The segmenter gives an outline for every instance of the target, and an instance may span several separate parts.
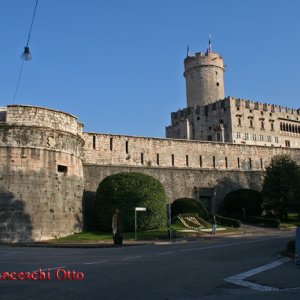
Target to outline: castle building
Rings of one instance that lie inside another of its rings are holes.
[[[274,155],[287,154],[300,164],[300,111],[277,106],[224,96],[224,61],[217,53],[213,53],[210,46],[205,54],[198,53],[194,56],[189,56],[184,60],[187,97],[187,108],[171,113],[171,126],[166,128],[166,138],[139,137],[88,132],[83,132],[83,126],[76,117],[67,113],[47,108],[25,105],[10,105],[0,108],[0,241],[12,242],[44,240],[64,236],[81,231],[83,227],[88,225],[98,185],[105,177],[121,172],[141,172],[157,178],[164,186],[169,204],[178,198],[193,197],[202,201],[209,211],[216,212],[222,210],[222,201],[228,192],[241,188],[260,190],[265,168]]]
[[[166,128],[166,138],[193,140],[212,141],[226,143],[267,146],[274,147],[283,147],[300,148],[300,109],[297,110],[285,107],[230,97],[224,97],[224,63],[222,57],[218,54],[211,51],[210,45],[205,54],[197,53],[193,56],[187,56],[184,62],[184,75],[186,83],[187,107],[171,114],[171,125]]]

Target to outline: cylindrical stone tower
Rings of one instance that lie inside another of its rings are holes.
[[[45,240],[81,231],[82,227],[82,201],[84,185],[83,180],[83,153],[82,124],[78,122],[76,117],[63,112],[40,107],[16,105],[9,106],[0,108],[0,241],[9,242],[15,242]]]
[[[224,98],[224,65],[222,57],[218,54],[208,50],[205,55],[201,53],[196,53],[195,56],[187,56],[184,62],[185,71],[184,75],[186,82],[187,106],[203,106]]]

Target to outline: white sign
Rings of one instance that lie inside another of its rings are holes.
[[[142,207],[135,207],[135,211],[146,211],[146,208]]]

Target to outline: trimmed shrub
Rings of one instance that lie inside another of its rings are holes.
[[[280,225],[280,221],[279,219],[260,217],[250,216],[246,215],[244,219],[244,216],[240,214],[229,214],[228,216],[242,221],[245,222],[252,224],[264,226],[274,228],[278,228]]]
[[[135,207],[145,207],[147,211],[138,213],[138,230],[148,230],[160,228],[166,225],[166,196],[165,191],[162,185],[158,180],[151,176],[140,173],[119,173],[105,178],[99,185],[96,193],[95,206],[95,218],[98,229],[105,231],[111,231],[112,216],[116,208],[120,210],[122,221],[124,231],[134,231],[135,225]]]
[[[262,197],[260,193],[254,190],[248,189],[238,189],[240,190],[235,190],[228,193],[226,196],[224,200],[224,207],[226,211],[227,214],[243,214],[243,208],[245,208],[245,211],[247,215],[254,216],[261,216],[262,212]]]
[[[182,198],[175,200],[171,205],[171,210],[172,218],[176,217],[179,214],[192,213],[196,213],[201,218],[207,221],[209,217],[206,209],[202,203],[193,198]]]

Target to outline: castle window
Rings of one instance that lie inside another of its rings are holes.
[[[255,141],[257,140],[256,134],[252,134],[252,140]]]
[[[156,156],[157,165],[159,166],[160,162],[160,158],[158,153]]]
[[[216,166],[215,161],[215,156],[213,156],[213,168],[217,167]]]
[[[129,153],[128,142],[127,140],[125,143],[125,149],[127,155]]]
[[[267,136],[267,142],[271,142],[271,136]]]
[[[237,139],[241,138],[241,133],[239,132],[236,133],[236,138],[239,138]]]
[[[201,154],[199,158],[200,168],[202,168],[202,158]]]
[[[113,138],[110,138],[110,151],[114,150],[113,149]]]
[[[218,75],[218,72],[216,70],[215,74]]]
[[[186,155],[186,166],[189,166],[189,157],[190,156]]]
[[[250,157],[248,163],[249,161],[249,169],[252,169],[252,159]]]
[[[171,157],[172,161],[172,166],[175,166],[175,158],[173,153]]]
[[[279,141],[278,137],[275,137],[275,143],[279,143]]]
[[[286,147],[290,147],[290,141],[289,140],[285,140],[285,145]]]
[[[208,141],[212,141],[212,135],[208,135],[207,138]]]
[[[261,130],[264,130],[264,121],[261,121]]]
[[[241,158],[237,157],[237,166],[239,170],[240,168],[240,159]]]
[[[64,165],[57,165],[57,171],[60,173],[67,173],[68,169],[68,167]]]
[[[261,157],[260,161],[261,169],[263,169],[263,159]]]
[[[141,163],[143,166],[144,162],[144,153],[141,153]]]
[[[200,117],[197,117],[197,120],[200,120]]]
[[[237,107],[237,111],[241,110],[240,109],[240,107]]]
[[[238,126],[241,126],[241,119],[242,118],[238,117]]]
[[[263,135],[259,135],[259,139],[260,141],[264,141],[264,136]]]
[[[219,82],[218,83],[217,81],[216,86],[219,86]]]
[[[262,110],[261,113],[262,116],[264,114]]]
[[[274,131],[274,124],[275,123],[271,122],[271,131]]]
[[[272,113],[268,114],[271,116],[272,116]]]
[[[228,159],[229,158],[225,157],[225,166],[227,170],[228,168]]]
[[[281,121],[280,124],[280,130],[283,131],[283,125]]]
[[[217,136],[217,141],[221,141],[221,135],[218,131]]]
[[[249,134],[247,133],[244,134],[244,139],[247,140],[249,139]]]
[[[93,139],[93,149],[96,149],[96,137],[94,134]]]
[[[252,113],[252,109],[249,109],[249,112]]]
[[[253,128],[253,120],[251,119],[249,120],[250,124],[250,128]]]

